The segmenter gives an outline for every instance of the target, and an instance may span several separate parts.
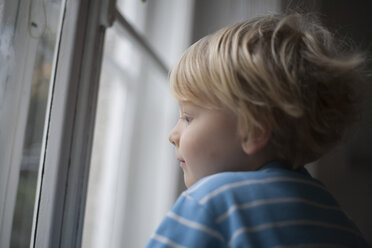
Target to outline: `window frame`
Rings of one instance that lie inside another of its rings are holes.
[[[4,1],[3,8],[7,10],[4,15],[1,21],[5,24],[15,24],[12,37],[14,52],[13,56],[15,57],[14,63],[10,63],[10,67],[16,66],[19,73],[15,73],[11,77],[12,86],[5,93],[12,98],[5,102],[5,106],[1,106],[7,109],[5,123],[6,127],[6,135],[9,139],[9,144],[4,150],[1,146],[1,155],[2,159],[1,163],[0,186],[0,247],[9,247],[11,240],[13,219],[15,210],[18,187],[22,161],[24,144],[30,100],[30,95],[34,70],[34,63],[37,52],[38,40],[32,38],[28,35],[29,21],[29,8],[31,4],[29,2],[17,0],[18,1]]]
[[[45,160],[42,175],[38,205],[35,221],[35,229],[32,247],[80,247],[82,233],[90,158],[97,100],[98,87],[105,30],[112,22],[109,12],[115,1],[106,1],[102,0],[94,1],[85,0],[71,1],[67,0],[65,5],[63,23],[56,68],[52,102],[47,133]]]

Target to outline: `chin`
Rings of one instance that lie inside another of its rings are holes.
[[[184,181],[186,188],[188,188],[192,186],[193,184],[194,183],[190,183],[186,181]]]
[[[184,182],[186,187],[188,188],[192,186],[195,182],[196,181],[191,180],[185,176],[184,177]]]
[[[187,178],[185,174],[184,175],[184,183],[187,189],[188,188],[191,186],[190,183]]]

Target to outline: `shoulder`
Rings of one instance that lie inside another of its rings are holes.
[[[193,202],[195,208],[203,208],[217,221],[228,216],[232,218],[241,218],[240,214],[235,216],[227,213],[244,207],[246,216],[252,215],[256,215],[258,210],[262,210],[264,213],[283,214],[277,208],[279,205],[280,209],[290,206],[296,208],[296,211],[302,209],[302,203],[313,206],[320,205],[332,206],[332,208],[338,208],[338,203],[320,181],[313,178],[305,171],[291,171],[278,166],[270,167],[270,166],[257,171],[247,172],[226,172],[217,174],[204,178],[191,187],[182,194],[182,198],[188,199]]]
[[[216,174],[203,178],[183,193],[183,196],[190,198],[202,205],[206,205],[209,201],[213,201],[214,205],[218,199],[229,197],[233,194],[236,201],[240,199],[235,197],[241,195],[245,200],[260,197],[261,194],[268,198],[271,195],[280,193],[282,191],[291,191],[301,194],[301,191],[308,191],[309,189],[317,191],[326,191],[322,183],[313,178],[305,171],[300,172],[288,170],[274,164],[274,166],[265,166],[261,169],[257,171],[237,172],[225,172]]]
[[[236,189],[247,184],[250,184],[270,177],[272,176],[268,174],[260,171],[254,171],[250,172],[224,172],[212,175],[204,178],[199,181],[183,193],[184,196],[191,197],[197,201],[202,204],[206,202],[206,199],[219,194],[224,194],[232,192]]]
[[[284,245],[278,240],[291,240],[295,245],[309,242],[319,242],[324,239],[331,243],[342,238],[338,243],[343,244],[350,244],[356,240],[360,240],[359,233],[350,223],[333,198],[319,181],[314,179],[305,171],[298,172],[287,170],[279,166],[268,166],[258,171],[248,172],[225,172],[203,178],[183,193],[174,205],[157,231],[157,241],[153,238],[152,242],[163,242],[162,240],[170,240],[186,247],[240,247],[244,244],[255,246],[269,247],[277,245]],[[263,235],[267,238],[262,239]]]

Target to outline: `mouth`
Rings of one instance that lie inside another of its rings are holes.
[[[185,161],[181,159],[178,159],[180,163],[180,167],[183,168],[185,165]]]

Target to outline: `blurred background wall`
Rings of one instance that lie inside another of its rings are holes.
[[[314,165],[312,169],[314,176],[323,181],[348,214],[353,219],[364,234],[371,245],[372,243],[372,216],[371,212],[372,206],[372,103],[372,90],[370,78],[368,84],[361,86],[360,91],[362,100],[361,109],[362,115],[360,121],[352,131],[351,129],[352,136]],[[339,37],[345,37],[352,40],[355,46],[367,52],[369,59],[367,69],[371,71],[372,39],[372,34],[370,25],[372,22],[371,10],[372,12],[372,1],[362,1],[330,0],[328,1],[312,1],[313,5],[308,9],[319,12],[323,21],[331,30],[335,30]],[[284,1],[284,6],[287,4],[295,4],[297,1]]]

